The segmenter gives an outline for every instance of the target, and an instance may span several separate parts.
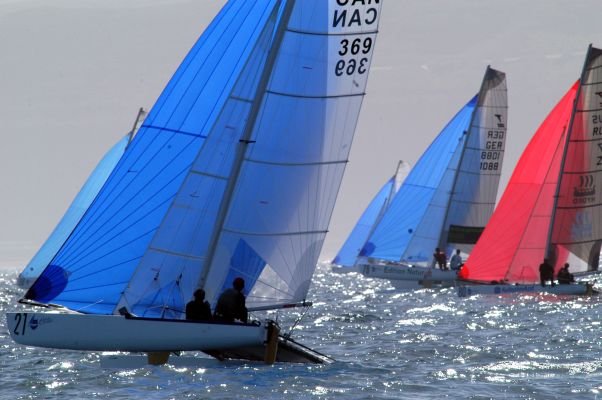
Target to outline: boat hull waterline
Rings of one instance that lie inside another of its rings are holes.
[[[414,281],[427,281],[450,282],[457,280],[457,275],[456,271],[435,269],[436,268],[402,264],[365,264],[361,266],[362,275],[372,278],[387,279],[393,281],[397,280]]]
[[[23,312],[8,312],[7,317],[7,326],[12,339],[22,345],[72,350],[93,351],[123,351],[136,352],[213,350],[258,345],[262,345],[266,340],[266,329],[264,325],[238,324],[151,319],[113,315],[100,315]]]
[[[358,265],[350,267],[341,266],[332,264],[334,265],[331,265],[331,272],[336,274],[340,274],[357,273],[362,271],[362,267]]]
[[[458,286],[458,297],[468,297],[476,295],[494,295],[517,294],[544,293],[558,295],[575,295],[579,296],[592,295],[597,295],[598,291],[594,289],[592,285],[588,283],[579,283],[575,284],[567,284],[551,286],[542,286],[538,284],[488,284],[464,285]]]

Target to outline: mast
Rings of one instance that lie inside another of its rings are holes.
[[[567,154],[568,147],[570,142],[577,105],[579,101],[584,80],[592,48],[592,44],[590,44],[588,48],[579,83],[572,110],[562,156],[554,199],[546,243],[546,248],[544,253],[544,257],[550,259],[555,258],[552,249],[552,243],[551,245],[554,223],[556,215],[556,211],[560,194],[562,180]],[[556,260],[555,259],[553,263],[554,265]]]
[[[451,192],[446,204],[445,213],[439,237],[438,247],[440,248],[445,247],[444,238],[444,234],[446,227],[446,223],[448,218],[450,205],[452,201],[463,160],[466,152],[466,148],[469,142],[471,132],[475,119],[475,115],[480,102],[482,100],[482,96],[485,85],[491,70],[490,66],[488,65],[478,93],[477,104],[472,113],[470,123],[468,127],[468,132],[464,131],[464,142],[454,178],[451,188]],[[448,240],[445,237],[445,242]]]
[[[262,103],[273,71],[280,48],[294,8],[296,0],[281,0],[275,7],[274,10],[278,10],[283,1],[285,2],[284,10],[280,23],[277,27],[273,44],[268,55],[262,75],[257,88],[254,100],[244,132],[239,140],[239,144],[234,157],[232,172],[228,181],[220,207],[218,212],[214,229],[209,243],[208,252],[197,287],[204,288],[216,251],[231,203],[236,186],[249,145],[254,143],[251,139]]]
[[[138,126],[142,119],[145,112],[143,107],[140,107],[132,128],[128,135],[129,135],[129,139],[128,144],[132,141],[134,136],[137,131]]]

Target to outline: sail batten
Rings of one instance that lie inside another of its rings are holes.
[[[202,134],[190,132],[174,129],[168,129],[168,128],[144,124],[141,128],[150,129],[154,129],[159,130],[162,132],[181,134],[183,135],[196,137],[206,139],[207,137],[208,136]]]
[[[330,161],[298,163],[286,162],[275,162],[271,161],[254,159],[246,158],[245,161],[249,163],[269,165],[276,166],[297,167],[320,166],[332,165],[341,164],[346,164],[350,161],[346,159],[344,160],[334,160]]]

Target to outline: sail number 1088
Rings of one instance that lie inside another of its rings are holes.
[[[359,58],[352,58],[348,60],[340,59],[337,63],[335,69],[335,73],[337,76],[348,75],[352,75],[356,73],[365,74],[368,68],[368,57],[362,57],[362,55],[368,55],[372,49],[373,45],[373,40],[370,36],[366,38],[357,38],[353,40],[343,39],[340,43],[341,47],[338,53],[342,58],[349,55]]]

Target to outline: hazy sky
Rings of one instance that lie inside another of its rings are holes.
[[[131,125],[139,106],[150,108],[190,47],[225,0],[0,0],[0,266],[19,266],[26,262],[49,234],[101,156]],[[487,64],[507,73],[509,92],[509,127],[502,181],[503,188],[520,153],[544,117],[579,75],[589,42],[602,47],[602,34],[599,18],[602,13],[602,0],[384,0],[381,28],[368,89],[348,165],[322,258],[332,257],[377,189],[393,172],[400,158],[412,164],[460,107],[477,92]]]

